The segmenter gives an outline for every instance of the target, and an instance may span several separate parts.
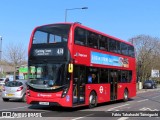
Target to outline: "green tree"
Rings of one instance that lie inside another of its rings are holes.
[[[17,67],[21,67],[19,66],[25,63],[23,62],[25,62],[27,57],[26,52],[27,48],[23,48],[25,47],[21,44],[9,44],[6,48],[4,52],[4,59],[8,64],[13,66],[14,68],[14,79],[16,79],[16,75]]]
[[[139,74],[140,80],[143,81],[150,78],[151,76],[151,71],[152,69],[156,69],[160,70],[160,64],[159,66],[158,61],[160,61],[160,39],[155,37],[152,37],[148,35],[139,35],[135,37],[134,37],[128,40],[134,44],[136,52],[136,59],[137,63],[141,63],[141,65],[137,64],[137,70]]]

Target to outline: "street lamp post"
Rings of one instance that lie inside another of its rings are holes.
[[[1,63],[2,53],[2,36],[0,36],[0,61]]]
[[[67,11],[70,10],[83,9],[88,9],[88,7],[83,7],[81,8],[75,8],[69,9],[65,9],[65,23],[67,20]]]
[[[0,72],[2,72],[2,65],[1,67],[2,63],[1,65],[2,52],[2,36],[0,36]]]

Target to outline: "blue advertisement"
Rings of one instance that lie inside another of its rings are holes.
[[[115,66],[122,67],[128,67],[128,60],[126,57],[125,59],[121,57],[111,55],[95,52],[91,52],[91,63],[105,65]]]

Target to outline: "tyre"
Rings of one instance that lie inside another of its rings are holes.
[[[126,88],[124,92],[124,96],[123,100],[124,102],[128,101],[128,90]]]
[[[89,99],[89,108],[93,108],[97,106],[97,96],[95,92],[93,90],[90,94]]]
[[[22,102],[26,102],[26,94],[24,94],[21,100]]]
[[[4,103],[5,102],[9,101],[9,99],[7,98],[3,98]]]

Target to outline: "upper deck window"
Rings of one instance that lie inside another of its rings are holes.
[[[116,43],[117,43],[115,40],[111,39],[109,39],[109,50],[110,52],[114,52],[117,53],[117,47]]]
[[[128,45],[124,43],[121,43],[121,53],[124,55],[128,55]]]
[[[108,38],[100,35],[99,38],[99,47],[101,50],[105,50],[108,51]]]
[[[75,44],[84,45],[86,44],[87,35],[86,37],[87,33],[86,35],[86,30],[85,30],[81,28],[76,28],[75,31],[75,37],[74,35],[75,39],[74,37],[75,41]]]
[[[133,46],[129,46],[128,48],[129,52],[129,56],[134,57],[135,55],[134,51],[134,47]]]
[[[104,51],[108,51],[114,53],[120,54],[131,57],[135,57],[134,48],[134,47],[128,44],[123,42],[124,41],[117,40],[108,36],[105,36],[101,34],[99,34],[93,31],[78,27],[76,27],[74,33],[74,42],[75,44],[83,46],[92,48],[97,49],[103,50]]]
[[[89,32],[88,30],[87,41],[87,45],[90,47],[98,49],[98,35],[92,32]]]
[[[34,34],[33,40],[33,44],[37,44],[50,43],[66,42],[67,42],[70,28],[71,25],[61,24],[56,24],[54,25],[43,26],[38,28],[37,28],[36,32]]]
[[[121,42],[117,41],[117,53],[120,54],[121,54],[121,48],[120,43]]]

